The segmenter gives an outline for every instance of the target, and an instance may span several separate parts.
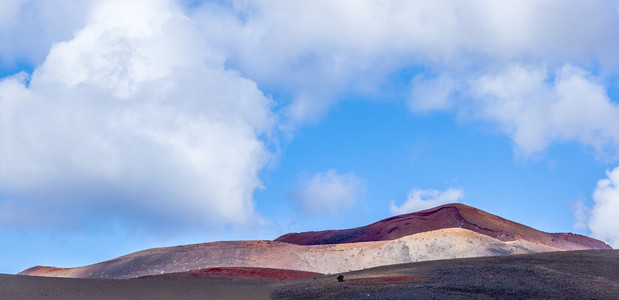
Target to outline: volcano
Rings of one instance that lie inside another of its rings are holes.
[[[603,249],[612,249],[608,245],[601,241],[584,236],[568,233],[546,233],[532,228],[494,215],[464,204],[452,203],[413,213],[394,216],[363,227],[341,230],[332,230],[297,233],[289,233],[274,240],[283,242],[301,245],[319,245],[391,240],[420,233],[449,228],[462,228],[506,242],[509,241],[524,240],[538,244],[565,250]]]
[[[277,280],[284,280],[286,276],[291,278],[352,271],[382,266],[431,260],[575,250],[612,249],[604,242],[580,235],[568,233],[546,233],[463,204],[448,204],[418,212],[391,217],[366,226],[349,229],[286,234],[272,241],[227,241],[148,249],[87,266],[72,268],[59,268],[38,266],[22,271],[19,275],[30,275],[56,277],[112,279],[125,279],[174,273],[176,278],[184,276],[176,273],[189,272],[185,277],[206,276],[230,276],[244,274],[267,277],[279,272],[273,270],[293,270]],[[262,275],[259,269],[269,270]]]

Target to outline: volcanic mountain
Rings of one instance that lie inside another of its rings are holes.
[[[284,242],[301,245],[312,245],[335,244],[376,241],[392,240],[407,236],[430,231],[449,228],[461,228],[470,230],[505,242],[509,241],[522,240],[565,250],[598,249],[612,249],[603,242],[585,236],[568,233],[546,233],[518,223],[501,218],[483,211],[463,204],[452,203],[413,213],[400,215],[385,219],[366,226],[342,230],[330,230],[313,232],[289,233],[274,240]]]
[[[392,217],[366,226],[350,229],[286,234],[273,241],[228,241],[149,249],[91,265],[74,268],[35,267],[22,271],[20,275],[31,275],[61,277],[124,279],[181,272],[193,272],[190,274],[213,274],[217,268],[232,268],[230,272],[259,272],[252,268],[283,269],[326,274],[344,272],[380,266],[430,260],[572,250],[599,249],[612,249],[603,242],[584,236],[567,233],[546,233],[496,216],[463,204],[449,204],[418,212]]]

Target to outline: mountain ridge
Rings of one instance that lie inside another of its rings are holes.
[[[391,240],[418,233],[447,228],[462,228],[470,230],[504,241],[513,241],[519,239],[523,239],[553,247],[574,247],[570,250],[587,249],[613,249],[605,243],[586,236],[569,233],[547,233],[516,222],[511,221],[464,204],[456,203],[451,203],[421,211],[390,217],[365,226],[339,230],[312,231],[297,233],[288,233],[273,240],[301,245],[313,245],[347,243],[387,240]]]

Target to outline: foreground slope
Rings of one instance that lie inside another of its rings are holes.
[[[100,280],[53,278],[0,274],[0,298],[15,299],[178,299],[353,299],[361,298],[380,299],[602,299],[616,299],[619,294],[619,250],[596,250],[592,251],[572,251],[489,257],[441,260],[386,266],[347,273],[343,273],[344,282],[337,282],[336,274],[304,280],[287,282],[230,278],[168,278],[164,275],[134,280]]]
[[[463,204],[453,203],[413,213],[391,217],[366,226],[351,229],[318,231],[298,233],[289,233],[274,240],[277,241],[303,245],[333,244],[387,240],[391,240],[423,232],[449,228],[464,228],[503,241],[525,240],[534,243],[564,250],[611,249],[612,248],[603,242],[585,236],[568,233],[546,233]]]
[[[275,241],[236,241],[218,242],[150,249],[130,254],[92,265],[74,268],[33,267],[20,273],[26,275],[85,278],[122,279],[221,267],[286,269],[327,274],[344,272],[386,265],[441,259],[488,256],[583,249],[611,248],[602,242],[583,236],[568,234],[549,234],[498,217],[464,205],[452,204],[411,214],[394,217],[363,227],[346,230],[286,235]],[[353,242],[324,244],[325,239],[330,242],[334,238]],[[296,237],[302,237],[304,241],[313,241],[312,245],[301,245]]]
[[[590,250],[588,251],[572,251],[489,257],[444,260],[386,266],[344,274],[344,281],[340,283],[335,280],[334,276],[328,276],[312,280],[295,281],[276,285],[272,297],[290,299],[357,299],[361,298],[378,299],[619,299],[619,250]]]

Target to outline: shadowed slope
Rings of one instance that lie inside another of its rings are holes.
[[[568,251],[502,256],[442,260],[385,266],[347,273],[343,273],[344,282],[337,282],[334,275],[320,278],[274,284],[273,299],[453,299],[619,299],[619,250],[591,250],[589,251]]]
[[[448,204],[413,213],[391,217],[366,226],[342,230],[332,230],[297,233],[289,233],[274,240],[278,241],[301,245],[335,244],[387,240],[391,240],[418,233],[447,228],[463,228],[473,231],[504,241],[524,240],[566,250],[591,249],[610,249],[612,248],[603,242],[583,236],[567,233],[560,233],[552,234],[536,230],[530,227],[504,219],[475,208],[462,204]]]

